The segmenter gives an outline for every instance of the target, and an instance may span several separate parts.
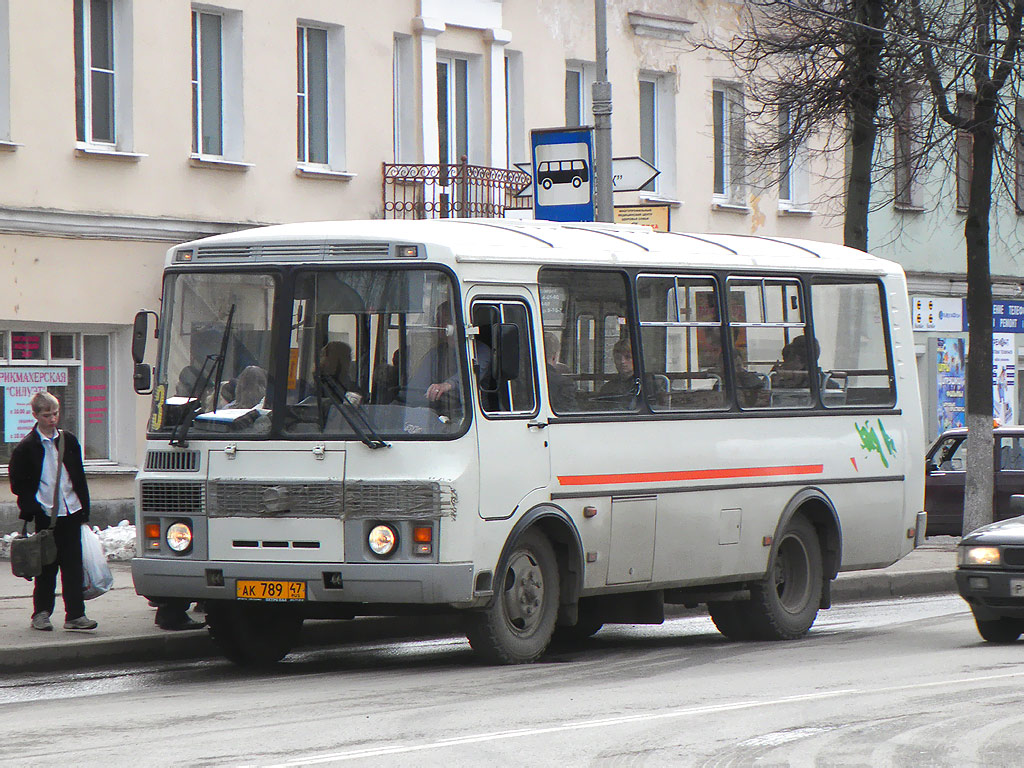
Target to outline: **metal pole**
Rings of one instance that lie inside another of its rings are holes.
[[[594,119],[595,163],[594,184],[596,209],[595,214],[596,221],[613,222],[612,165],[611,119],[612,109],[611,86],[608,80],[606,0],[595,0],[595,30],[597,77],[592,89],[592,108]]]

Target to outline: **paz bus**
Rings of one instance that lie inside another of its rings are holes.
[[[304,619],[452,612],[460,615],[473,650],[493,663],[535,662],[553,641],[587,638],[608,623],[661,623],[668,605],[705,606],[718,630],[732,639],[794,639],[808,632],[840,571],[884,567],[907,555],[923,535],[923,429],[905,277],[899,265],[838,245],[750,236],[662,233],[624,225],[455,219],[287,224],[220,235],[172,247],[167,255],[154,365],[144,362],[152,312],[138,313],[133,338],[136,390],[152,395],[145,462],[137,477],[137,557],[131,562],[136,591],[147,598],[204,601],[211,635],[227,657],[240,664],[273,664],[295,647]]]

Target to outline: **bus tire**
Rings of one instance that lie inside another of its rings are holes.
[[[580,617],[576,624],[571,626],[556,626],[552,635],[551,644],[566,647],[576,646],[590,638],[600,630],[604,624],[598,617]]]
[[[1024,621],[1018,619],[1001,617],[993,620],[982,620],[975,618],[977,628],[981,636],[985,641],[997,644],[1005,644],[1014,643],[1019,637],[1024,629]]]
[[[298,642],[302,623],[302,618],[283,607],[274,606],[242,604],[229,601],[212,601],[207,603],[207,621],[210,635],[226,658],[239,666],[256,667],[268,666],[282,660]]]
[[[466,620],[466,634],[472,649],[488,662],[507,665],[533,662],[541,657],[549,645],[558,615],[560,591],[558,568],[554,551],[548,539],[535,528],[524,533],[513,545],[503,571],[495,580],[497,592],[488,608],[468,613]]]
[[[784,640],[795,639],[806,634],[814,622],[820,604],[823,585],[823,567],[821,549],[815,528],[805,517],[797,515],[790,520],[780,536],[766,578],[751,588],[750,610],[747,615],[752,631],[752,637],[761,640]]]
[[[719,601],[707,603],[708,612],[714,624],[721,634],[730,640],[741,641],[752,639],[752,630],[747,617],[750,609],[749,601]]]

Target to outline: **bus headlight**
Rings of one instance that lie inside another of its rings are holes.
[[[1001,555],[999,547],[981,546],[964,546],[960,548],[960,565],[971,566],[988,566],[1001,564]]]
[[[172,524],[168,527],[165,537],[166,542],[170,549],[178,553],[185,553],[191,548],[193,536],[191,528],[188,523],[179,521]]]
[[[382,524],[374,527],[370,532],[368,536],[368,545],[372,552],[379,556],[387,556],[393,552],[397,544],[397,535],[395,530],[391,526]]]

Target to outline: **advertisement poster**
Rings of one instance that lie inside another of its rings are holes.
[[[1016,390],[1015,381],[1016,361],[1015,338],[1014,334],[997,333],[993,335],[993,419],[999,425],[1017,424],[1016,404]]]
[[[956,338],[938,338],[937,343],[937,404],[938,426],[940,432],[952,428],[965,426],[965,381],[964,372],[965,350],[965,340]]]
[[[8,443],[16,443],[35,426],[30,404],[31,397],[37,392],[46,390],[50,387],[63,387],[68,385],[68,372],[66,368],[32,368],[13,367],[0,369],[0,385],[3,389],[4,399],[4,441]]]

